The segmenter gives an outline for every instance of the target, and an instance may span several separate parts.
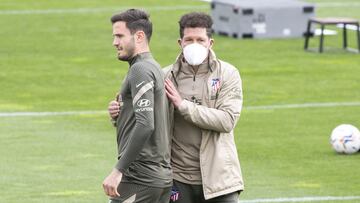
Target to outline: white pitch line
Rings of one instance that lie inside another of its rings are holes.
[[[328,107],[332,107],[351,106],[360,106],[360,102],[333,102],[329,103],[310,103],[296,104],[292,104],[274,105],[254,106],[245,106],[244,109],[251,110],[259,110],[263,109],[264,110],[283,109],[303,108],[309,108]]]
[[[78,115],[89,115],[104,114],[108,112],[104,111],[69,111],[65,112],[66,111],[62,112],[6,112],[0,113],[0,117],[25,117],[30,116],[28,117],[41,116],[59,116]]]
[[[202,9],[206,9],[210,7],[208,5],[200,6],[183,5],[179,5],[177,6],[163,6],[141,7],[123,7],[113,8],[109,7],[103,8],[84,8],[62,9],[55,9],[33,10],[0,10],[0,15],[16,15],[37,14],[58,14],[75,13],[73,14],[82,13],[94,13],[109,12],[113,12],[126,10],[132,8],[136,8],[143,9],[147,11],[162,11],[181,10]]]
[[[243,110],[264,110],[285,109],[289,109],[310,108],[314,108],[335,107],[358,106],[360,106],[360,102],[333,102],[329,103],[314,103],[292,104],[274,105],[252,106],[244,106]],[[103,114],[107,114],[107,111],[95,110],[91,111],[75,111],[53,112],[0,112],[0,117],[25,117],[30,116],[28,117],[41,116],[57,116],[80,115],[90,115]]]
[[[277,203],[284,202],[305,202],[324,201],[339,201],[356,200],[360,200],[360,196],[344,196],[340,197],[332,196],[322,196],[318,197],[308,197],[290,198],[280,198],[266,199],[262,199],[244,200],[239,200],[239,203],[266,203],[273,202]]]

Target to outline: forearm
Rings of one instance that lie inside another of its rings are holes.
[[[212,130],[219,132],[231,132],[235,126],[238,119],[240,115],[241,107],[241,101],[235,106],[237,107],[220,109],[211,108],[204,106],[198,105],[192,102],[185,100],[184,99],[178,109],[181,115],[183,115],[186,120],[203,129]]]
[[[150,137],[154,130],[154,127],[151,125],[145,125],[141,123],[137,122],[130,138],[129,142],[118,161],[115,167],[117,169],[123,173],[129,167],[132,162],[136,160],[137,157],[140,153],[143,148],[144,145],[148,138]]]

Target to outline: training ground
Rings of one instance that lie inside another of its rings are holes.
[[[177,43],[178,35],[178,20],[181,15],[190,11],[210,12],[209,3],[192,0],[160,0],[156,1],[136,0],[127,1],[111,0],[47,0],[0,0],[0,196],[0,203],[41,203],[98,203],[108,201],[102,190],[101,184],[116,162],[116,144],[115,132],[106,113],[108,102],[113,99],[127,71],[127,64],[116,60],[116,52],[112,45],[112,31],[109,19],[113,13],[132,7],[141,7],[150,12],[154,27],[151,48],[154,56],[163,67],[172,63],[180,50]],[[342,123],[352,124],[360,128],[360,55],[341,50],[342,31],[335,27],[326,27],[338,31],[338,35],[326,36],[324,54],[303,51],[303,38],[287,39],[242,40],[216,36],[214,47],[218,57],[235,65],[240,71],[243,81],[244,107],[235,131],[237,146],[246,188],[240,199],[240,203],[281,202],[300,202],[353,203],[360,202],[360,153],[353,155],[339,155],[332,150],[328,139],[333,128]],[[360,19],[360,0],[312,0],[317,3],[317,16],[339,16]],[[349,31],[349,46],[356,47],[355,35],[353,31]],[[310,40],[310,47],[318,47],[319,38]]]

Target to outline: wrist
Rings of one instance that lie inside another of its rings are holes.
[[[122,178],[122,174],[121,171],[120,171],[116,168],[114,168],[112,172],[113,175],[117,178],[121,179]]]
[[[184,99],[182,99],[178,100],[175,104],[175,107],[178,108],[180,108],[178,107],[182,104],[183,100]]]
[[[116,118],[112,118],[112,116],[110,120],[113,126],[116,127]]]
[[[113,171],[111,171],[115,174],[120,175],[122,174],[120,170],[116,168],[113,168]]]
[[[183,99],[178,103],[179,104],[175,107],[179,110],[183,109],[186,102],[184,101],[187,101]]]

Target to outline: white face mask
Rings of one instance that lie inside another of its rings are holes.
[[[205,47],[204,46],[197,43],[193,43],[188,45],[183,48],[183,52],[185,59],[189,65],[198,65],[202,63],[206,58],[208,55],[209,50]]]

